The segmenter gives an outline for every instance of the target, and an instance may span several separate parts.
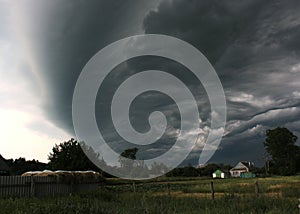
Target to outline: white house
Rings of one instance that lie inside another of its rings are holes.
[[[247,162],[241,161],[243,162],[239,162],[236,166],[231,169],[230,168],[230,173],[231,177],[241,177],[241,174],[244,173],[249,173],[251,169],[254,165],[253,162]]]

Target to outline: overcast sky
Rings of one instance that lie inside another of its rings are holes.
[[[188,42],[200,50],[208,59],[214,67],[224,88],[227,102],[227,123],[224,136],[218,150],[210,161],[234,164],[238,161],[252,161],[258,164],[262,163],[264,134],[267,129],[284,125],[300,138],[300,2],[296,0],[263,1],[259,0],[244,1],[154,0],[77,1],[63,0],[21,1],[17,3],[7,0],[0,0],[0,112],[1,118],[0,153],[6,158],[26,157],[47,161],[47,156],[54,144],[67,140],[74,135],[72,123],[72,96],[76,81],[83,67],[94,54],[107,45],[119,39],[129,36],[146,33],[171,35]],[[127,76],[140,70],[153,67],[166,70],[180,77],[191,88],[199,106],[203,132],[209,131],[209,103],[204,91],[189,73],[180,66],[166,60],[148,57],[143,59],[138,59],[119,65],[108,78],[110,83],[104,86],[97,100],[97,118],[103,125],[99,127],[116,151],[121,151],[126,144],[117,134],[107,113],[110,109],[104,105],[109,103],[114,91]],[[140,151],[151,157],[153,149],[171,146],[178,123],[178,110],[172,101],[162,94],[150,93],[136,99],[131,110],[133,126],[140,131],[148,130],[148,124],[144,122],[153,109],[162,111],[168,116],[169,128],[161,140],[151,147],[141,147]],[[184,163],[196,164],[200,152],[196,148]]]

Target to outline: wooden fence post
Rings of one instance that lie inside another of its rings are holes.
[[[35,195],[35,184],[33,175],[29,176],[31,177],[31,180],[30,185],[31,183],[30,193],[31,197],[34,197]]]
[[[211,195],[213,201],[215,197],[214,198],[214,193],[215,193],[213,181],[211,181],[210,185],[211,191]]]
[[[167,183],[167,190],[169,197],[170,195],[170,183]]]
[[[259,195],[259,185],[257,180],[255,183],[255,193],[258,198]]]
[[[299,214],[300,214],[300,198],[298,199],[299,203],[298,207],[299,211]]]
[[[136,190],[136,186],[134,181],[133,183],[133,191],[135,194]]]

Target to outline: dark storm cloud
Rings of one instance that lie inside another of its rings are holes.
[[[300,4],[298,0],[282,1],[261,1],[257,0],[245,1],[235,0],[231,1],[167,0],[161,2],[159,6],[144,18],[145,15],[158,1],[71,1],[32,1],[35,9],[29,8],[27,12],[31,16],[33,28],[37,26],[32,35],[42,67],[41,71],[50,94],[45,103],[45,110],[52,121],[69,132],[73,133],[71,113],[71,105],[74,86],[81,70],[90,58],[103,47],[119,39],[142,32],[142,22],[145,33],[153,33],[164,34],[180,38],[190,43],[200,50],[211,62],[219,75],[225,91],[228,107],[228,123],[226,129],[226,134],[219,149],[211,161],[217,161],[232,164],[237,161],[255,159],[263,152],[262,144],[264,131],[269,128],[285,125],[293,131],[299,134],[300,66]],[[185,72],[178,74],[193,91],[202,91],[194,94],[198,102],[201,117],[204,127],[210,124],[209,104],[199,83],[194,83],[194,78]],[[145,100],[147,96],[141,96],[136,102],[135,114],[132,115],[134,124],[138,129],[143,130],[148,127],[141,127],[140,121],[133,118],[141,116],[143,122],[150,111]],[[113,73],[110,78],[116,84],[127,75],[135,73],[147,63],[153,66],[152,60],[141,63],[128,63],[120,66],[128,72]],[[169,102],[165,99],[158,96],[155,102],[157,108],[169,113],[169,119],[174,126],[178,125],[178,117],[174,103]],[[98,114],[98,119],[107,124],[102,130],[115,147],[123,143],[112,129],[112,124],[108,121],[107,110]],[[199,158],[199,151],[195,151],[186,162],[196,163],[195,158]],[[161,70],[172,69],[173,64],[164,62],[161,66]],[[107,92],[112,93],[114,87],[108,87]],[[109,101],[108,96],[101,99],[105,103]],[[155,94],[147,95],[155,98]],[[169,130],[170,135],[175,130]],[[168,148],[169,144],[163,147]]]
[[[131,125],[139,132],[144,133],[148,131],[150,127],[148,120],[150,114],[155,111],[163,112],[166,117],[168,125],[164,134],[160,139],[151,145],[143,146],[137,146],[123,140],[115,130],[110,113],[110,104],[117,88],[129,77],[134,74],[147,70],[159,70],[167,72],[177,77],[187,85],[195,96],[201,109],[200,116],[204,123],[200,125],[202,127],[208,123],[209,115],[206,114],[210,109],[207,96],[200,84],[187,68],[180,64],[174,61],[152,56],[143,56],[128,60],[115,67],[105,79],[98,93],[96,109],[102,109],[96,113],[98,119],[98,126],[103,134],[106,142],[110,142],[110,146],[116,151],[121,152],[126,148],[137,147],[139,150],[138,157],[143,157],[143,159],[153,158],[158,156],[169,150],[176,140],[179,132],[181,119],[178,107],[172,99],[164,94],[153,91],[146,92],[137,97],[131,104],[129,114]],[[184,110],[189,111],[188,106]],[[146,81],[151,81],[151,79],[147,79]],[[124,108],[122,105],[120,108]]]
[[[249,135],[250,130],[259,129],[264,131],[268,128],[287,125],[295,132],[299,133],[299,127],[290,124],[296,124],[300,119],[299,104],[299,87],[300,75],[299,70],[300,54],[299,36],[300,28],[300,17],[299,13],[300,5],[299,1],[232,1],[228,2],[222,1],[188,1],[176,0],[163,2],[156,11],[149,13],[144,22],[145,33],[160,33],[175,36],[189,42],[202,51],[214,66],[222,82],[227,96],[228,108],[228,122],[225,135],[220,148],[212,160],[232,163],[242,158],[249,159],[256,156],[257,152],[262,152],[263,136],[253,132]]]
[[[92,56],[101,49],[112,42],[127,36],[141,33],[141,24],[145,13],[157,2],[140,1],[136,0],[124,1],[119,0],[113,1],[65,1],[31,1],[25,12],[29,14],[31,23],[30,28],[30,34],[37,51],[37,56],[42,68],[41,73],[44,79],[49,92],[44,108],[51,120],[72,134],[73,132],[71,113],[71,106],[72,96],[76,81],[83,67]]]

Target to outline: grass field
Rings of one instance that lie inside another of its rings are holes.
[[[149,181],[137,182],[133,185],[132,181],[116,179],[109,179],[106,185],[100,187],[97,191],[64,196],[41,198],[16,198],[0,199],[0,213],[156,213],[243,213],[276,213],[280,214],[285,213],[299,213],[298,208],[300,193],[300,176],[292,176],[290,177],[279,177],[247,179],[234,179],[214,180],[215,194],[215,200],[211,199],[210,185],[211,179],[179,178],[162,178]],[[258,196],[255,193],[255,181],[258,181],[260,192]]]

